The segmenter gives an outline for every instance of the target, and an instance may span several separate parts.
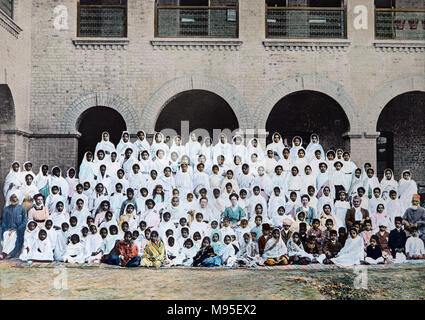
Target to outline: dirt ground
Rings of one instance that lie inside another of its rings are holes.
[[[39,299],[150,299],[206,299],[230,300],[235,299],[324,299],[425,299],[425,265],[409,266],[388,270],[367,270],[367,289],[355,289],[353,284],[356,274],[350,270],[325,271],[277,270],[194,270],[166,269],[156,270],[140,268],[132,269],[72,269],[68,268],[40,269],[33,268],[27,269],[12,268],[10,263],[0,263],[0,300]]]

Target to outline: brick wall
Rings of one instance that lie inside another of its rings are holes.
[[[52,1],[38,0],[29,1],[17,0],[16,22],[23,30],[17,40],[0,26],[0,84],[8,83],[14,100],[17,129],[40,135],[64,133],[60,125],[73,102],[94,92],[107,92],[119,97],[131,106],[138,118],[136,122],[146,124],[153,128],[161,108],[152,109],[142,118],[146,107],[155,98],[169,100],[181,88],[194,85],[192,75],[201,75],[203,88],[217,88],[216,81],[222,84],[222,91],[229,105],[238,105],[240,109],[246,109],[246,123],[247,127],[264,129],[267,117],[275,104],[285,95],[300,90],[314,90],[327,93],[342,104],[350,123],[350,128],[362,137],[354,137],[343,141],[347,150],[349,140],[353,158],[359,161],[375,162],[376,154],[375,138],[364,138],[364,132],[373,135],[382,105],[372,105],[371,102],[381,89],[388,87],[387,95],[396,90],[400,93],[410,91],[414,87],[425,92],[425,86],[412,78],[423,78],[425,58],[423,51],[400,52],[391,50],[385,52],[376,50],[371,42],[374,38],[373,28],[360,31],[353,30],[352,21],[347,24],[350,45],[346,51],[339,51],[332,48],[323,52],[303,47],[299,50],[267,50],[263,44],[265,35],[264,24],[264,2],[257,0],[239,0],[239,39],[242,43],[237,50],[220,46],[214,49],[200,48],[192,45],[176,48],[169,46],[162,50],[154,48],[151,43],[154,38],[154,0],[129,1],[128,14],[128,35],[129,43],[125,50],[100,49],[90,50],[77,49],[73,42],[76,37],[77,10],[75,0]],[[4,149],[11,150],[10,157],[22,161],[31,158],[37,166],[46,161],[50,164],[73,165],[77,154],[77,138],[33,138],[29,146],[22,135],[13,136],[0,134],[3,167],[7,168],[12,160],[3,158]],[[53,27],[54,9],[58,4],[67,6],[69,30],[58,30]],[[270,100],[279,85],[293,80],[296,84],[275,100]],[[371,5],[371,0],[349,0],[349,9],[358,4]],[[399,80],[403,82],[396,88],[392,88],[391,83]],[[176,82],[174,86],[161,91],[170,82]],[[136,118],[129,111],[123,118]],[[120,111],[121,102],[118,98],[115,107]],[[368,14],[373,26],[373,9]],[[67,145],[72,150],[63,157]],[[86,106],[74,109],[84,113]],[[154,94],[160,91],[163,96],[158,97]],[[348,17],[353,20],[353,14],[349,11]]]

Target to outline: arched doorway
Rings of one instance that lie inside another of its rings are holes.
[[[78,145],[78,162],[80,165],[85,152],[90,151],[94,152],[97,143],[100,141],[102,132],[107,131],[110,135],[110,140],[116,145],[120,140],[122,132],[126,130],[126,124],[122,116],[114,109],[107,107],[98,106],[87,109],[86,111],[82,113],[77,122],[77,129],[81,134]]]
[[[350,129],[348,118],[339,104],[332,98],[327,95],[320,92],[308,90],[303,90],[289,94],[276,103],[268,117],[266,125],[266,129],[269,133],[266,143],[271,143],[273,132],[279,132],[283,137],[288,139],[289,146],[294,136],[301,136],[303,139],[303,146],[306,147],[310,141],[310,137],[312,133],[317,133],[320,137],[320,142],[325,150],[325,152],[330,149],[334,150],[341,148],[348,151],[348,141],[341,136]]]
[[[15,148],[16,140],[15,135],[2,132],[4,130],[11,130],[15,129],[16,118],[15,111],[15,107],[12,93],[8,85],[4,84],[0,84],[0,158],[0,184],[1,188],[0,197],[0,208],[3,208],[5,201],[3,193],[3,186],[6,176],[9,171],[11,163],[16,160],[20,160],[21,157],[16,157]],[[1,217],[1,209],[0,211],[0,219]]]
[[[397,180],[404,169],[410,169],[414,180],[423,184],[425,183],[425,149],[424,144],[425,120],[425,92],[417,91],[412,91],[397,96],[390,101],[383,109],[379,117],[376,130],[380,132],[380,136],[377,140],[377,167],[378,175],[382,178],[383,172],[387,167],[393,169]]]
[[[157,119],[155,127],[155,131],[161,131],[165,129],[172,129],[179,134],[182,134],[182,121],[189,121],[189,133],[196,129],[205,129],[209,134],[213,138],[213,129],[219,129],[221,130],[228,129],[232,131],[239,128],[237,117],[228,103],[217,94],[204,90],[191,90],[180,93],[167,102]]]

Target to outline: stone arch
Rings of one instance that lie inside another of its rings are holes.
[[[265,128],[268,117],[275,105],[284,97],[291,93],[307,90],[312,91],[316,91],[327,95],[334,99],[341,107],[344,111],[348,119],[351,133],[359,131],[359,122],[354,108],[354,104],[350,96],[340,84],[325,77],[317,75],[305,75],[291,78],[280,82],[270,89],[257,106],[254,119],[256,119],[257,128]]]
[[[11,90],[7,84],[0,84],[0,111],[1,109],[0,118],[0,129],[15,129],[16,121],[16,114],[14,102]]]
[[[425,92],[425,77],[422,75],[416,75],[401,79],[395,80],[388,83],[382,88],[378,92],[370,101],[366,109],[369,113],[368,117],[372,120],[368,125],[368,132],[376,132],[380,115],[389,102],[398,96],[409,92],[418,91]]]
[[[172,98],[182,92],[196,89],[201,90],[209,91],[218,95],[224,99],[230,106],[236,115],[240,128],[244,129],[248,128],[251,124],[250,114],[246,103],[235,87],[219,79],[213,77],[201,75],[188,75],[176,78],[175,78],[167,82],[153,94],[146,104],[142,111],[141,120],[142,118],[142,128],[148,133],[153,133],[155,129],[155,125],[159,115],[163,109]]]
[[[138,131],[139,125],[139,118],[135,109],[124,99],[117,95],[106,92],[93,92],[79,98],[72,103],[65,112],[61,125],[61,132],[67,134],[78,134],[76,127],[79,118],[82,113],[90,108],[100,106],[112,108],[121,114],[126,123],[127,130],[134,134]]]

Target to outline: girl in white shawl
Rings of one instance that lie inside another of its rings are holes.
[[[59,230],[61,228],[62,224],[69,221],[70,216],[68,212],[65,209],[63,201],[59,200],[52,205],[54,209],[49,218],[53,223],[53,227],[55,230]]]
[[[267,175],[272,176],[278,163],[275,158],[274,155],[273,150],[270,148],[268,148],[267,151],[267,157],[265,158],[263,162],[264,162],[265,170]]]
[[[9,191],[15,188],[19,188],[22,184],[21,179],[21,175],[20,166],[19,162],[15,161],[14,161],[11,166],[9,172],[6,177],[5,179],[3,191],[5,197],[6,197]]]
[[[151,170],[155,167],[154,166],[153,162],[150,157],[150,153],[146,150],[145,150],[140,153],[139,152],[138,158],[140,169],[141,172],[146,175],[149,175]]]
[[[127,131],[123,131],[121,137],[121,139],[116,148],[117,153],[120,158],[123,158],[124,156],[125,151],[127,148],[131,148],[133,151],[133,155],[134,153],[135,148],[136,149],[133,144],[130,140],[130,133]]]
[[[264,265],[264,261],[259,254],[259,250],[258,245],[256,241],[252,239],[251,235],[248,233],[243,233],[243,241],[238,252],[236,256],[238,265],[246,265],[252,267],[258,265]]]
[[[47,231],[43,229],[38,232],[38,236],[33,242],[28,254],[28,261],[47,262],[52,262],[53,260],[53,250],[51,242],[47,238]]]
[[[335,258],[330,259],[335,265],[340,266],[346,266],[359,265],[360,261],[364,259],[364,243],[363,238],[359,236],[356,228],[352,227],[350,230],[350,236],[347,240],[344,246]]]
[[[200,150],[200,154],[206,155],[205,156],[209,162],[212,162],[213,160],[213,152],[212,141],[210,137],[206,137],[204,140],[204,141]],[[187,145],[186,146],[187,148]]]
[[[308,159],[312,159],[315,157],[315,153],[318,149],[319,150],[321,154],[321,158],[323,158],[325,157],[325,153],[323,148],[320,143],[319,136],[318,134],[313,133],[310,137],[310,142],[307,147],[306,150],[307,155],[306,155]]]
[[[216,160],[218,156],[223,155],[225,159],[225,162],[228,163],[233,158],[232,155],[232,145],[227,142],[227,137],[223,132],[220,136],[220,140],[218,142],[213,148],[213,159]]]
[[[264,159],[265,155],[264,151],[259,143],[257,138],[253,138],[249,140],[247,148],[247,158],[248,162],[251,158],[251,155],[255,153],[259,159],[260,161]]]
[[[27,174],[31,174],[34,180],[36,177],[35,173],[32,170],[32,162],[28,161],[23,164],[23,168],[20,175],[20,179],[22,184],[26,183],[25,182],[25,178]]]
[[[355,171],[357,167],[353,161],[351,161],[350,157],[351,157],[349,152],[345,152],[343,153],[343,157],[342,164],[343,162],[343,167],[342,169],[346,176],[350,187],[351,184],[352,176],[354,175],[354,171]]]
[[[78,178],[76,178],[76,171],[74,167],[72,167],[67,170],[66,177],[65,179],[68,184],[68,189],[69,195],[67,196],[71,199],[74,194],[76,187],[79,182]]]
[[[183,264],[183,260],[185,257],[185,255],[181,253],[181,249],[177,244],[174,236],[170,235],[164,242],[167,261],[169,262],[169,266],[174,266],[181,265]]]
[[[305,149],[302,147],[303,141],[301,137],[299,136],[295,136],[292,140],[292,145],[290,151],[290,156],[292,160],[296,160],[300,149],[303,149],[305,154]]]
[[[85,260],[89,263],[99,262],[102,256],[100,253],[94,256],[92,256],[92,252],[94,254],[101,245],[103,241],[102,237],[101,236],[98,231],[97,227],[95,225],[91,225],[89,228],[89,233],[84,244],[85,248]]]
[[[189,140],[185,145],[185,151],[180,157],[184,154],[188,156],[192,164],[196,163],[198,157],[201,152],[202,147],[200,143],[198,142],[198,138],[194,132],[192,132]],[[211,145],[211,139],[208,137],[204,139],[204,146],[206,146],[205,151],[205,155],[212,156]],[[208,144],[206,144],[206,139],[209,139]],[[211,151],[207,152],[208,148]]]
[[[27,197],[29,196],[31,199],[35,195],[39,193],[39,190],[34,183],[33,177],[31,174],[27,174],[25,182],[22,186],[20,186],[19,190],[21,198],[19,199],[23,200]]]
[[[384,170],[384,175],[380,183],[381,187],[382,194],[381,195],[382,199],[387,200],[389,197],[389,192],[392,190],[398,191],[398,184],[394,177],[393,171],[389,168],[388,168]]]
[[[160,132],[156,132],[158,133],[155,133],[153,142],[151,146],[151,153],[152,155],[156,155],[157,151],[161,148],[164,152],[166,157],[168,157],[170,152],[170,150],[168,146],[164,141],[165,140],[164,135]]]
[[[273,190],[273,193],[270,198],[268,203],[268,207],[269,219],[273,219],[276,214],[277,216],[277,211],[279,207],[283,206],[283,208],[286,204],[286,201],[284,193],[282,193],[279,187],[275,186]]]
[[[380,187],[379,181],[375,174],[375,172],[372,168],[368,168],[366,171],[367,176],[365,178],[363,181],[363,186],[366,192],[366,196],[369,200],[370,199],[373,197],[373,190],[378,187],[379,189]]]
[[[101,141],[97,143],[95,150],[95,154],[96,152],[97,154],[98,150],[103,150],[108,158],[109,158],[109,156],[112,152],[116,151],[115,148],[114,144],[109,140],[110,138],[110,136],[108,132],[103,132],[102,135]]]
[[[360,168],[356,168],[353,175],[351,180],[351,184],[348,192],[348,196],[351,198],[357,195],[357,190],[358,188],[363,186],[362,180],[361,177],[362,172]]]
[[[193,259],[196,255],[198,251],[198,249],[194,246],[193,241],[192,239],[188,238],[184,241],[183,247],[181,251],[183,258],[182,264],[185,266],[192,266],[193,262]]]
[[[313,259],[313,255],[305,252],[303,245],[299,237],[299,233],[295,231],[292,235],[292,237],[288,240],[287,245],[288,255],[292,260],[299,261],[300,258],[308,258],[311,262]]]
[[[84,154],[84,155],[79,171],[79,177],[80,181],[86,181],[84,180],[94,181],[94,178],[96,174],[95,166],[93,162],[93,154],[89,151]]]
[[[223,240],[224,245],[220,250],[218,254],[218,257],[220,257],[223,265],[231,267],[235,264],[237,259],[236,255],[235,248],[232,244],[231,237],[230,235],[226,235],[224,238],[224,242]]]
[[[141,130],[137,132],[137,137],[138,137],[137,141],[134,142],[134,146],[137,152],[138,153],[139,153],[145,150],[150,151],[151,146],[150,145],[146,138],[146,134],[144,130]]]
[[[128,179],[129,187],[134,189],[135,190],[139,190],[141,187],[146,186],[147,182],[147,175],[143,174],[140,170],[140,166],[138,163],[134,163],[132,167],[132,170],[128,173],[127,177]]]
[[[54,252],[54,257],[56,261],[63,261],[63,257],[66,251],[68,244],[70,235],[68,231],[69,227],[68,223],[64,222],[61,226],[60,230],[56,230],[57,234],[56,240],[56,244]]]
[[[170,149],[170,153],[173,152],[177,152],[179,160],[186,152],[186,149],[184,145],[182,143],[181,136],[178,135],[173,138],[173,142],[171,147]]]
[[[154,162],[153,160],[153,167],[158,173],[162,174],[163,171],[165,167],[166,167],[169,165],[169,161],[165,155],[165,151],[162,149],[158,149],[156,153],[156,157]]]
[[[19,257],[19,259],[23,261],[27,261],[29,256],[29,252],[38,236],[38,233],[40,229],[35,221],[31,220],[27,223],[26,229],[24,233],[24,240],[21,253]]]
[[[247,157],[247,149],[243,143],[243,139],[241,135],[235,135],[232,140],[232,151],[233,157],[238,156],[241,158],[241,161],[246,161]]]
[[[299,176],[299,171],[298,167],[294,166],[291,169],[291,173],[288,179],[287,184],[285,191],[285,195],[289,197],[290,193],[292,192],[296,192],[299,197],[301,192],[302,186],[302,179],[300,175]]]
[[[73,263],[80,263],[80,264],[84,263],[85,259],[85,249],[83,245],[80,241],[80,236],[76,234],[72,234],[74,235],[71,235],[71,241],[67,246],[66,252],[65,253],[63,257],[64,262]]]
[[[411,175],[410,170],[404,170],[401,175],[401,179],[400,179],[398,188],[399,198],[402,204],[403,211],[407,210],[411,205],[412,198],[414,194],[415,194],[419,191],[418,190],[416,182],[412,179],[411,180]]]
[[[275,153],[281,158],[284,147],[285,147],[282,140],[282,136],[277,132],[275,132],[272,137],[273,141],[269,144],[267,146],[267,150],[271,150]]]
[[[308,164],[307,160],[305,156],[306,153],[304,149],[305,148],[299,147],[297,153],[297,155],[293,158],[292,159],[293,166],[296,166],[300,171],[300,176],[304,176],[304,172],[305,168]]]
[[[385,207],[390,220],[390,224],[389,225],[391,231],[393,227],[394,229],[395,222],[395,218],[398,217],[402,217],[404,214],[403,208],[402,204],[400,200],[397,196],[397,192],[394,190],[390,190],[389,195],[389,197],[385,203]]]
[[[38,190],[43,190],[41,189],[46,188],[49,182],[49,178],[50,176],[48,173],[48,167],[46,164],[42,164],[44,165],[40,166],[40,169],[34,181],[35,184]],[[43,194],[45,197],[46,199],[46,195],[44,192]]]
[[[274,228],[272,232],[272,237],[270,237],[266,243],[262,257],[265,261],[265,265],[289,264],[289,258],[287,255],[287,248],[281,237],[280,229]]]

